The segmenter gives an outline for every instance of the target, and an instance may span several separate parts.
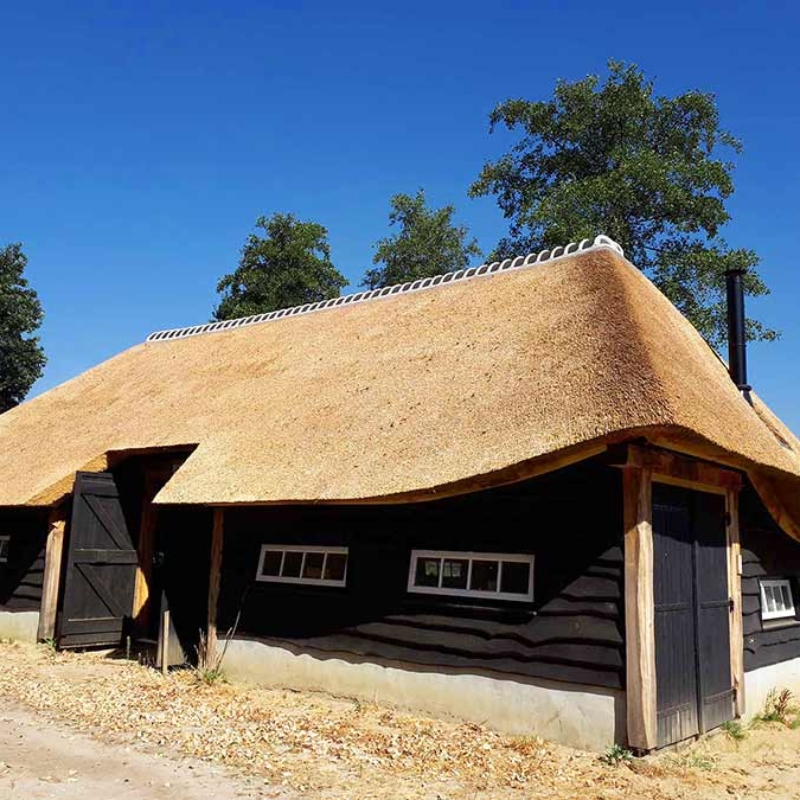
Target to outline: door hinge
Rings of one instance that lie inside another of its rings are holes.
[[[735,602],[733,598],[729,598],[729,609],[731,613],[733,613],[735,609]]]

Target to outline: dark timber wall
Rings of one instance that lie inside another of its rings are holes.
[[[0,564],[0,611],[39,610],[41,603],[48,515],[47,510],[42,511],[7,509],[0,509],[0,535],[10,535],[8,562]]]
[[[219,621],[221,634],[232,626],[240,611],[238,635],[289,644],[322,657],[343,654],[357,660],[387,659],[423,666],[485,670],[614,688],[624,687],[623,578],[621,473],[601,464],[589,462],[525,483],[446,500],[402,506],[239,508],[227,509]],[[410,551],[416,549],[535,553],[534,603],[521,603],[409,594],[407,590]],[[310,587],[254,581],[261,543],[346,545],[350,548],[347,588]]]
[[[800,619],[761,622],[760,578],[787,578],[791,580],[796,610],[800,608],[800,543],[792,539],[777,526],[751,487],[747,487],[741,494],[741,535],[743,568],[742,587],[744,650],[744,666],[747,671],[800,657]]]

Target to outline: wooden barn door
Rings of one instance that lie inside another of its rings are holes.
[[[78,473],[76,477],[63,602],[59,629],[58,644],[63,647],[119,646],[128,631],[132,615],[135,575],[139,557],[132,543],[114,476],[109,473]]]
[[[657,746],[664,746],[710,730],[733,717],[733,693],[730,662],[729,599],[725,503],[724,497],[655,483],[653,490],[653,515],[655,638],[657,691]]]

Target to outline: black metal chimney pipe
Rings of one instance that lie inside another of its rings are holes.
[[[746,270],[739,268],[726,271],[727,306],[729,357],[729,370],[732,379],[747,401],[752,404],[750,393],[752,387],[748,384],[747,375],[745,309],[743,278]]]

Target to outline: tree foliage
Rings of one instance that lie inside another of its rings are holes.
[[[264,234],[254,233],[249,235],[242,249],[239,265],[233,273],[226,275],[218,282],[217,290],[222,296],[213,314],[214,320],[223,320],[263,313],[283,308],[321,301],[337,297],[347,282],[331,261],[327,229],[318,223],[300,221],[291,214],[276,213],[270,217],[260,217],[255,224]]]
[[[20,243],[0,248],[0,413],[6,411],[22,402],[35,381],[42,376],[46,360],[39,338],[35,335],[43,320],[43,310],[37,295],[24,276],[27,260]]]
[[[552,99],[538,102],[512,98],[498,105],[490,115],[490,131],[501,125],[520,136],[507,154],[486,164],[470,191],[471,196],[494,195],[510,226],[509,235],[498,243],[496,257],[522,254],[604,233],[619,241],[631,261],[645,271],[710,342],[719,345],[725,338],[724,272],[732,266],[746,268],[745,289],[752,297],[769,293],[756,269],[760,259],[752,249],[730,249],[720,235],[721,228],[731,219],[724,204],[734,191],[732,162],[724,158],[742,151],[740,142],[721,128],[714,95],[692,90],[673,98],[655,95],[654,86],[637,66],[611,61],[604,83],[596,74],[573,83],[558,81]],[[751,318],[747,323],[750,338],[773,339],[778,335]]]
[[[453,223],[454,207],[449,205],[439,209],[428,208],[424,192],[421,188],[415,195],[398,194],[391,198],[389,220],[391,226],[398,226],[397,232],[377,242],[373,259],[374,267],[366,271],[362,284],[370,290],[462,269],[468,266],[471,258],[480,257],[482,253],[475,239],[470,239],[468,229]]]

